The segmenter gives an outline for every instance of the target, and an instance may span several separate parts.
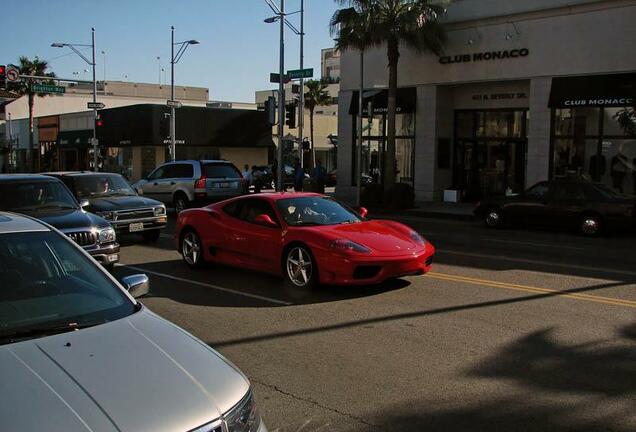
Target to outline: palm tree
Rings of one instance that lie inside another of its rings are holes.
[[[34,111],[35,95],[42,96],[42,95],[34,92],[32,88],[34,84],[53,84],[53,80],[45,80],[33,78],[24,78],[19,81],[9,85],[9,89],[14,91],[22,96],[26,94],[28,98],[29,114],[29,152],[27,157],[27,161],[31,160],[31,153],[34,148]],[[32,60],[24,56],[20,56],[18,67],[20,75],[37,76],[41,76],[54,78],[55,74],[51,72],[47,72],[48,64],[45,60],[40,60],[37,56]],[[30,169],[35,169],[31,165]]]
[[[336,36],[336,46],[340,49],[351,49],[363,50],[370,47],[386,46],[387,52],[389,75],[387,111],[387,144],[384,171],[384,190],[388,190],[395,184],[396,152],[396,105],[398,64],[400,55],[400,47],[405,46],[420,52],[430,52],[440,55],[446,40],[445,30],[438,20],[445,12],[444,5],[452,0],[444,2],[432,0],[334,0],[339,4],[349,8],[337,10],[331,19],[330,26],[332,34]]]
[[[325,89],[327,88],[327,84],[322,83],[317,80],[310,80],[305,83],[307,89],[304,95],[304,106],[309,110],[310,118],[310,127],[311,149],[312,150],[311,157],[311,166],[315,168],[315,162],[316,158],[315,153],[314,130],[314,113],[316,106],[321,106],[328,105],[331,101],[329,94]],[[299,114],[304,116],[304,113]]]

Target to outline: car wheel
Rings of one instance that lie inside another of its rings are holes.
[[[318,270],[314,259],[309,249],[301,245],[290,247],[286,254],[284,264],[284,274],[286,281],[286,285],[291,288],[305,290],[311,290],[317,286],[318,276]]]
[[[181,242],[181,251],[182,257],[188,266],[193,267],[198,267],[202,266],[204,262],[203,255],[203,247],[199,236],[195,231],[189,230],[183,236]]]
[[[484,221],[486,226],[490,228],[500,228],[503,224],[503,215],[502,211],[498,208],[490,208],[486,213]]]
[[[582,234],[588,236],[592,237],[597,235],[600,233],[602,226],[601,217],[594,215],[586,215],[581,218],[580,223],[580,230]]]
[[[143,239],[147,242],[153,242],[151,243],[157,242],[160,237],[160,230],[158,229],[153,229],[155,230],[146,231],[142,233]]]
[[[176,194],[174,200],[175,213],[178,214],[189,207],[189,203],[188,199],[184,194],[180,193]]]

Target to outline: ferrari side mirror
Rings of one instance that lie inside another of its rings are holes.
[[[368,214],[368,210],[364,207],[360,207],[359,212],[359,213],[362,218],[366,218]]]
[[[263,226],[276,227],[278,226],[271,218],[269,215],[265,214],[261,214],[255,217],[254,221],[255,223]]]

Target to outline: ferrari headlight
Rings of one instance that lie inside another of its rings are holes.
[[[422,246],[426,244],[426,240],[418,233],[415,231],[411,231],[410,236],[411,239],[418,244],[422,245]]]
[[[96,216],[97,215],[109,221],[112,221],[114,218],[114,212],[110,211],[104,211],[102,212],[96,212]]]
[[[354,252],[365,253],[369,253],[372,251],[365,246],[355,242],[345,239],[338,239],[330,242],[330,248],[342,251]]]
[[[256,432],[259,428],[261,420],[259,411],[254,399],[252,391],[250,389],[245,397],[233,408],[224,415],[224,420],[226,423],[228,432]]]
[[[102,243],[110,243],[115,241],[116,239],[116,234],[114,229],[112,228],[105,228],[99,230],[99,242]]]
[[[162,205],[154,208],[154,215],[157,216],[161,216],[166,215],[166,207]]]

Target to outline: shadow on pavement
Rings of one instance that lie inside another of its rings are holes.
[[[571,432],[590,431],[603,431],[626,432],[634,430],[625,424],[625,416],[633,413],[604,412],[601,418],[597,417],[590,419],[586,412],[597,407],[592,403],[580,403],[572,405],[531,402],[527,396],[512,397],[492,399],[485,402],[471,403],[466,402],[460,407],[434,410],[435,403],[421,404],[420,408],[409,410],[391,410],[386,413],[381,413],[379,417],[369,419],[372,423],[380,425],[381,430],[412,432],[431,431],[476,432],[538,432],[561,431]]]
[[[313,291],[304,291],[286,288],[282,278],[249,270],[209,264],[199,269],[190,269],[180,260],[172,260],[134,265],[138,270],[125,267],[118,267],[112,272],[117,277],[146,271],[151,281],[151,292],[147,298],[159,297],[171,299],[181,303],[206,306],[229,307],[268,307],[332,302],[378,295],[410,286],[410,281],[402,279],[389,280],[382,284],[374,286],[322,286]]]
[[[528,386],[556,392],[581,393],[595,394],[610,397],[619,397],[627,395],[636,395],[636,346],[632,343],[608,346],[603,346],[601,342],[578,345],[567,345],[559,343],[552,335],[552,329],[546,329],[525,336],[508,345],[492,356],[482,361],[473,369],[467,372],[468,376],[484,378],[507,379]],[[634,331],[632,327],[626,331]]]
[[[472,303],[427,310],[401,313],[401,314],[388,315],[353,321],[348,321],[317,327],[306,328],[259,335],[244,338],[214,341],[208,341],[208,345],[218,348],[229,346],[261,342],[277,339],[331,331],[335,331],[372,324],[424,317],[458,312],[489,307],[494,307],[554,297],[569,293],[577,293],[597,290],[622,285],[619,283],[609,283],[593,286],[560,291],[556,292],[545,293],[477,303]]]

